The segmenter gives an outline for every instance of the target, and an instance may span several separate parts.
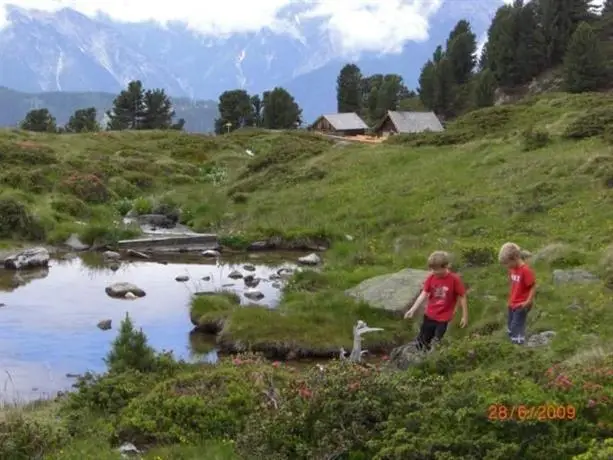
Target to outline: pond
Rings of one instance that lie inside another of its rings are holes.
[[[215,361],[217,357],[213,342],[208,341],[198,334],[193,334],[189,314],[189,299],[194,292],[224,289],[239,292],[243,301],[273,307],[278,303],[281,294],[278,282],[270,281],[270,276],[283,266],[287,266],[288,255],[275,257],[254,255],[248,260],[207,260],[200,256],[190,258],[170,259],[163,263],[152,261],[122,261],[115,272],[98,255],[90,253],[67,260],[53,258],[48,270],[21,273],[0,269],[0,402],[21,402],[54,395],[59,391],[70,389],[75,380],[73,374],[81,374],[87,371],[100,372],[106,368],[103,360],[127,311],[137,327],[143,329],[151,345],[158,350],[172,350],[177,357],[193,361]],[[262,279],[257,289],[265,295],[260,301],[247,300],[242,294],[246,288],[242,279],[232,279],[227,276],[235,269],[247,274],[243,266],[247,263],[253,265],[251,274]],[[130,282],[146,291],[146,296],[135,300],[113,299],[105,294],[105,288],[115,282]],[[112,330],[103,331],[96,326],[100,320],[112,320]],[[186,282],[175,281],[177,276],[189,276]]]

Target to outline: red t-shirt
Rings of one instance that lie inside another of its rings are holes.
[[[425,312],[426,316],[436,321],[447,322],[453,318],[458,297],[464,296],[466,291],[461,279],[457,274],[450,272],[441,278],[431,273],[426,280],[423,287],[423,291],[427,294],[428,302]]]
[[[512,309],[516,309],[517,307],[528,299],[529,292],[536,282],[534,273],[530,267],[526,264],[520,266],[509,270],[510,290],[508,304]]]

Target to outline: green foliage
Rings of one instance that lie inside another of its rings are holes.
[[[262,127],[269,129],[290,129],[297,128],[302,122],[301,118],[302,111],[292,96],[284,88],[276,87],[271,91],[264,92],[262,99],[263,106],[262,117]]]
[[[65,127],[65,131],[71,133],[75,133],[96,132],[100,130],[100,127],[97,121],[97,111],[95,107],[90,107],[88,108],[76,110],[69,120]]]
[[[27,113],[25,118],[20,125],[21,129],[29,131],[40,132],[49,132],[51,133],[56,132],[57,128],[56,124],[56,120],[46,108],[34,109]]]
[[[606,59],[599,40],[596,34],[588,23],[582,22],[577,28],[571,38],[566,53],[564,61],[564,68],[565,84],[568,91],[574,93],[578,93],[600,89],[607,83],[608,75]]]
[[[84,202],[75,196],[71,195],[60,195],[53,198],[50,204],[51,208],[55,211],[62,214],[66,214],[73,217],[88,217],[88,207]]]
[[[8,194],[2,194],[0,197],[0,238],[21,238],[37,240],[43,239],[45,235],[44,229],[30,211],[25,203],[17,198]]]
[[[493,106],[495,101],[495,94],[497,83],[494,75],[490,69],[486,69],[477,74],[476,81],[473,87],[473,105],[477,108],[481,108]]]
[[[337,113],[350,113],[352,112],[359,113],[362,107],[362,73],[358,66],[354,64],[346,64],[341,70],[337,78],[336,86],[337,98]]]
[[[18,412],[4,414],[0,422],[0,458],[15,460],[28,460],[36,458],[42,458],[43,454],[57,448],[61,447],[66,441],[67,437],[61,426],[51,420],[37,420],[29,418]]]
[[[226,91],[219,96],[219,101],[218,105],[219,117],[215,121],[215,132],[218,134],[228,133],[240,128],[248,126],[253,126],[255,121],[256,116],[250,95],[245,90],[236,90]]]
[[[106,203],[111,197],[108,189],[106,186],[98,176],[91,174],[74,173],[60,181],[59,190],[64,193],[73,195],[90,204],[97,204]]]
[[[522,134],[522,146],[525,151],[531,151],[535,150],[540,149],[548,145],[550,141],[550,137],[547,131],[527,129]]]
[[[109,352],[105,360],[110,372],[117,373],[130,369],[145,372],[153,370],[155,360],[155,351],[148,345],[146,335],[140,330],[135,330],[133,323],[127,312],[125,317],[121,324],[118,335],[112,344],[112,348]]]
[[[567,127],[564,133],[565,137],[573,139],[582,139],[602,135],[607,127],[613,124],[613,109],[605,107],[592,109],[584,115],[571,122]]]

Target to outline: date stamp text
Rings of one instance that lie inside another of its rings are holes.
[[[493,404],[488,406],[487,413],[488,420],[493,421],[545,421],[568,420],[574,420],[577,415],[576,408],[572,405],[552,404],[530,405]]]

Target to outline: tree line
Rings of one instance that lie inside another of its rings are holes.
[[[356,112],[371,124],[383,118],[387,110],[431,110],[443,118],[452,118],[473,109],[494,105],[497,90],[510,90],[527,84],[543,72],[560,68],[565,91],[574,93],[598,90],[607,86],[611,75],[610,62],[613,50],[613,0],[606,0],[601,11],[596,11],[590,0],[534,0],[527,2],[516,0],[513,4],[499,7],[488,30],[486,44],[478,57],[477,39],[468,20],[460,20],[451,31],[444,45],[439,45],[421,69],[416,92],[407,90],[398,75],[377,75],[364,78],[356,64],[348,64],[341,70],[337,80],[337,108],[339,113]]]
[[[141,81],[136,80],[128,83],[127,88],[119,93],[113,102],[113,107],[105,113],[108,120],[105,129],[115,131],[120,130],[183,129],[185,122],[182,118],[174,122],[175,113],[172,102],[163,89],[145,89]],[[20,125],[20,129],[39,132],[69,133],[99,132],[102,128],[98,120],[98,114],[95,106],[76,110],[64,126],[57,126],[56,119],[47,108],[35,109],[28,112]]]

